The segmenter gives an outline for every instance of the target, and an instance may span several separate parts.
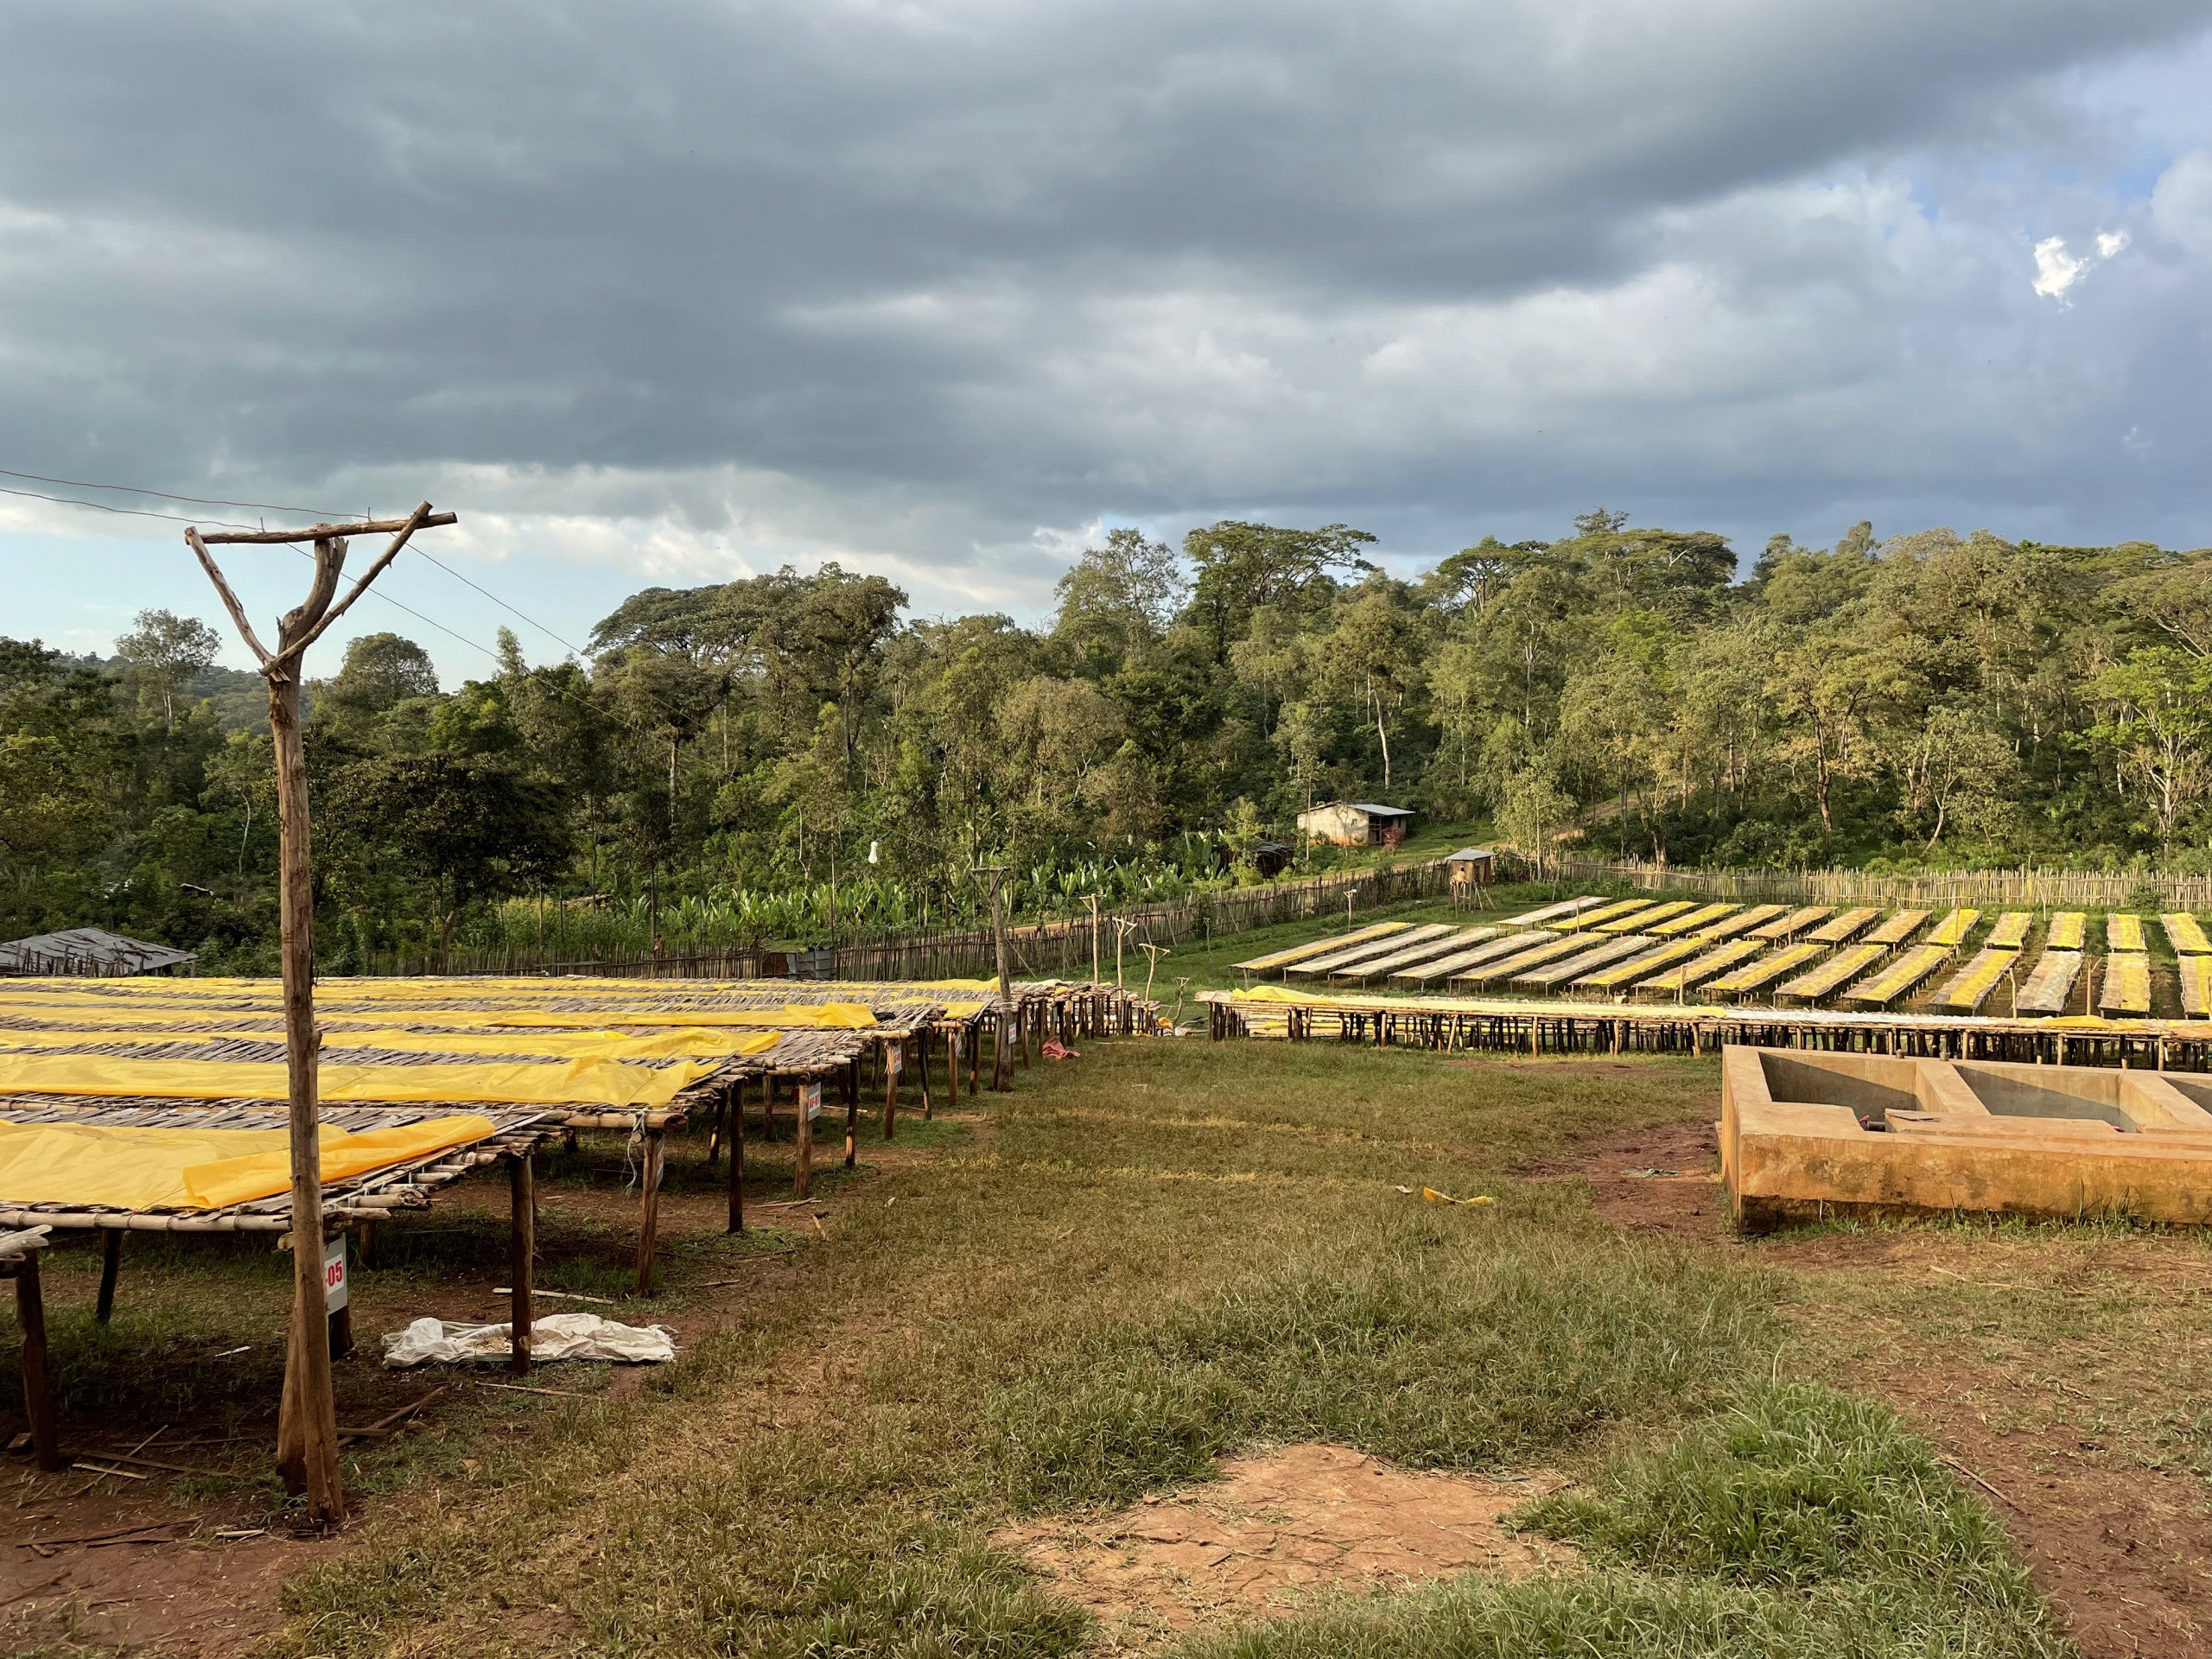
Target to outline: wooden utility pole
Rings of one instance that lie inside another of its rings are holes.
[[[1001,891],[1001,879],[1007,866],[979,867],[978,873],[988,876],[995,948],[995,959],[999,995],[1002,1001],[1011,1001],[1008,946],[1005,929]]]
[[[320,1038],[313,1020],[313,910],[309,860],[310,820],[302,721],[301,686],[304,653],[360,596],[419,529],[457,523],[455,514],[435,512],[426,501],[404,519],[316,526],[297,531],[185,531],[185,538],[208,575],[267,683],[279,812],[283,993],[289,1075],[292,1247],[296,1294],[278,1430],[278,1465],[289,1491],[306,1497],[310,1522],[333,1525],[344,1518],[328,1340],[319,1152],[318,1061]],[[305,600],[279,620],[276,648],[265,648],[208,548],[223,543],[291,544],[312,542],[315,573]],[[347,550],[347,534],[391,533],[393,540],[340,600],[335,598]]]
[[[1087,898],[1090,911],[1090,927],[1093,962],[1093,976],[1091,983],[1095,988],[1101,982],[1101,959],[1100,922],[1097,895],[1094,894]]]

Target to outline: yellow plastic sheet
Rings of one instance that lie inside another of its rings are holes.
[[[0,1198],[15,1204],[59,1203],[134,1209],[218,1208],[281,1194],[289,1187],[289,1131],[111,1127],[64,1123],[16,1124],[0,1121]],[[483,1139],[494,1132],[493,1122],[477,1114],[447,1115],[398,1128],[355,1133],[324,1125],[319,1135],[322,1179],[327,1183],[364,1174]]]
[[[420,1032],[399,1028],[325,1030],[324,1054],[352,1050],[384,1049],[405,1052],[546,1055],[616,1060],[633,1060],[754,1055],[772,1050],[781,1039],[776,1032],[736,1032],[688,1027],[636,1034],[610,1030]],[[179,1032],[132,1026],[70,1030],[11,1030],[0,1020],[0,1049],[51,1048],[108,1044],[214,1045],[239,1040],[283,1041],[283,1028],[257,1020],[219,1031]]]
[[[817,1005],[793,1005],[774,1008],[726,1009],[691,1008],[671,1011],[614,1013],[604,1010],[580,1013],[517,1009],[498,1013],[490,1022],[506,1027],[559,1027],[612,1022],[626,1025],[789,1029],[869,1029],[878,1023],[872,1009],[855,1003],[827,1003]]]
[[[681,1090],[717,1069],[712,1060],[683,1060],[660,1069],[618,1061],[575,1059],[555,1064],[423,1065],[417,1065],[324,1064],[320,1069],[319,1097],[327,1103],[440,1103],[461,1101],[520,1105],[573,1105],[652,1109],[667,1105]],[[277,1101],[289,1098],[288,1071],[283,1063],[207,1062],[0,1053],[0,1091],[78,1096],[120,1096],[182,1100],[239,1098]]]

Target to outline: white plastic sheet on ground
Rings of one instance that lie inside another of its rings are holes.
[[[532,1361],[599,1360],[639,1363],[667,1362],[676,1357],[673,1336],[661,1326],[632,1326],[583,1312],[548,1315],[531,1325]],[[385,1365],[401,1370],[425,1363],[504,1362],[511,1355],[511,1324],[470,1325],[448,1323],[427,1316],[412,1321],[404,1331],[384,1334]]]

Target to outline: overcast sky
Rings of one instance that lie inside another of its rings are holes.
[[[1599,503],[1646,523],[1724,531],[1748,555],[1777,530],[1821,545],[1862,517],[1885,534],[1942,524],[2050,541],[2212,543],[2212,0],[910,0],[327,5],[76,3],[10,9],[0,30],[0,469],[325,511],[397,512],[426,495],[464,519],[424,544],[550,633],[409,556],[388,590],[452,632],[365,603],[361,623],[417,637],[458,681],[503,620],[553,658],[630,591],[836,560],[899,580],[923,613],[1047,612],[1058,571],[1103,523],[1167,535],[1225,516],[1361,525],[1408,572],[1484,534],[1551,537]],[[0,632],[103,650],[143,604],[220,618],[173,524],[0,495]],[[264,612],[296,598],[305,564],[282,550],[238,550],[234,563]],[[0,477],[0,485],[214,519],[272,517]]]

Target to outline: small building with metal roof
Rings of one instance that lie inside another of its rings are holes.
[[[1299,814],[1296,822],[1298,829],[1310,838],[1344,846],[1394,845],[1403,839],[1414,814],[1410,810],[1375,803],[1332,803]]]

